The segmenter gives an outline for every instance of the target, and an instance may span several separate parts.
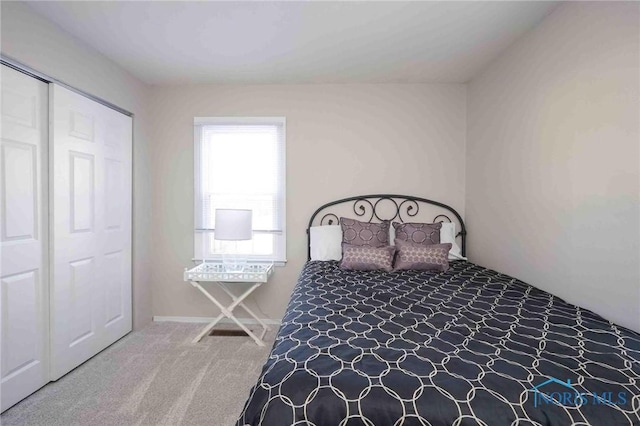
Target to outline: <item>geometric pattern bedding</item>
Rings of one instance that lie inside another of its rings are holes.
[[[291,299],[271,353],[238,421],[238,425],[498,425],[640,425],[640,335],[606,321],[599,316],[508,276],[468,262],[455,261],[447,272],[425,271],[355,271],[339,269],[338,262],[312,262],[305,265]]]

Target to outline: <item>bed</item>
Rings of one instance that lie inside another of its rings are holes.
[[[336,261],[307,261],[294,290],[273,347],[256,384],[252,390],[236,425],[554,425],[640,425],[640,334],[610,323],[597,315],[511,277],[463,260],[452,261],[449,271],[355,271],[342,269]],[[335,223],[339,216],[325,210],[353,202],[352,215],[374,221],[389,218],[401,222],[416,217],[422,205],[443,209],[434,219],[458,222],[458,236],[464,256],[466,230],[460,215],[447,205],[422,198],[394,195],[374,195],[347,198],[322,205],[311,217],[310,226],[319,220],[320,225]],[[380,213],[383,204],[388,208],[385,214]]]

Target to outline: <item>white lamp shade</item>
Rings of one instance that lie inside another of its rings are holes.
[[[215,209],[215,225],[214,240],[252,240],[252,210],[240,209]]]

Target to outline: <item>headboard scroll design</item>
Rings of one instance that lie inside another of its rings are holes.
[[[317,217],[321,218],[314,225],[338,225],[340,216],[330,211],[332,207],[352,203],[352,210],[358,220],[368,222],[388,220],[393,221],[408,222],[418,214],[422,204],[434,205],[443,209],[452,214],[459,224],[459,231],[456,236],[460,238],[462,255],[466,256],[466,228],[463,220],[456,210],[445,204],[424,198],[412,196],[391,194],[366,195],[354,196],[329,202],[321,206],[312,214],[307,228],[308,240],[308,259],[310,259],[310,229]],[[436,222],[445,220],[452,222],[451,218],[446,213],[439,213],[432,221]],[[387,205],[387,215],[383,216],[381,202]]]

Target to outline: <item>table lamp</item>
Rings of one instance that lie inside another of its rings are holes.
[[[248,240],[252,240],[252,211],[247,209],[215,209],[215,223],[214,240],[229,241],[229,244],[222,244],[222,259],[225,270],[232,272],[239,272],[243,270],[247,262],[246,258],[241,257],[238,251],[237,241]]]

